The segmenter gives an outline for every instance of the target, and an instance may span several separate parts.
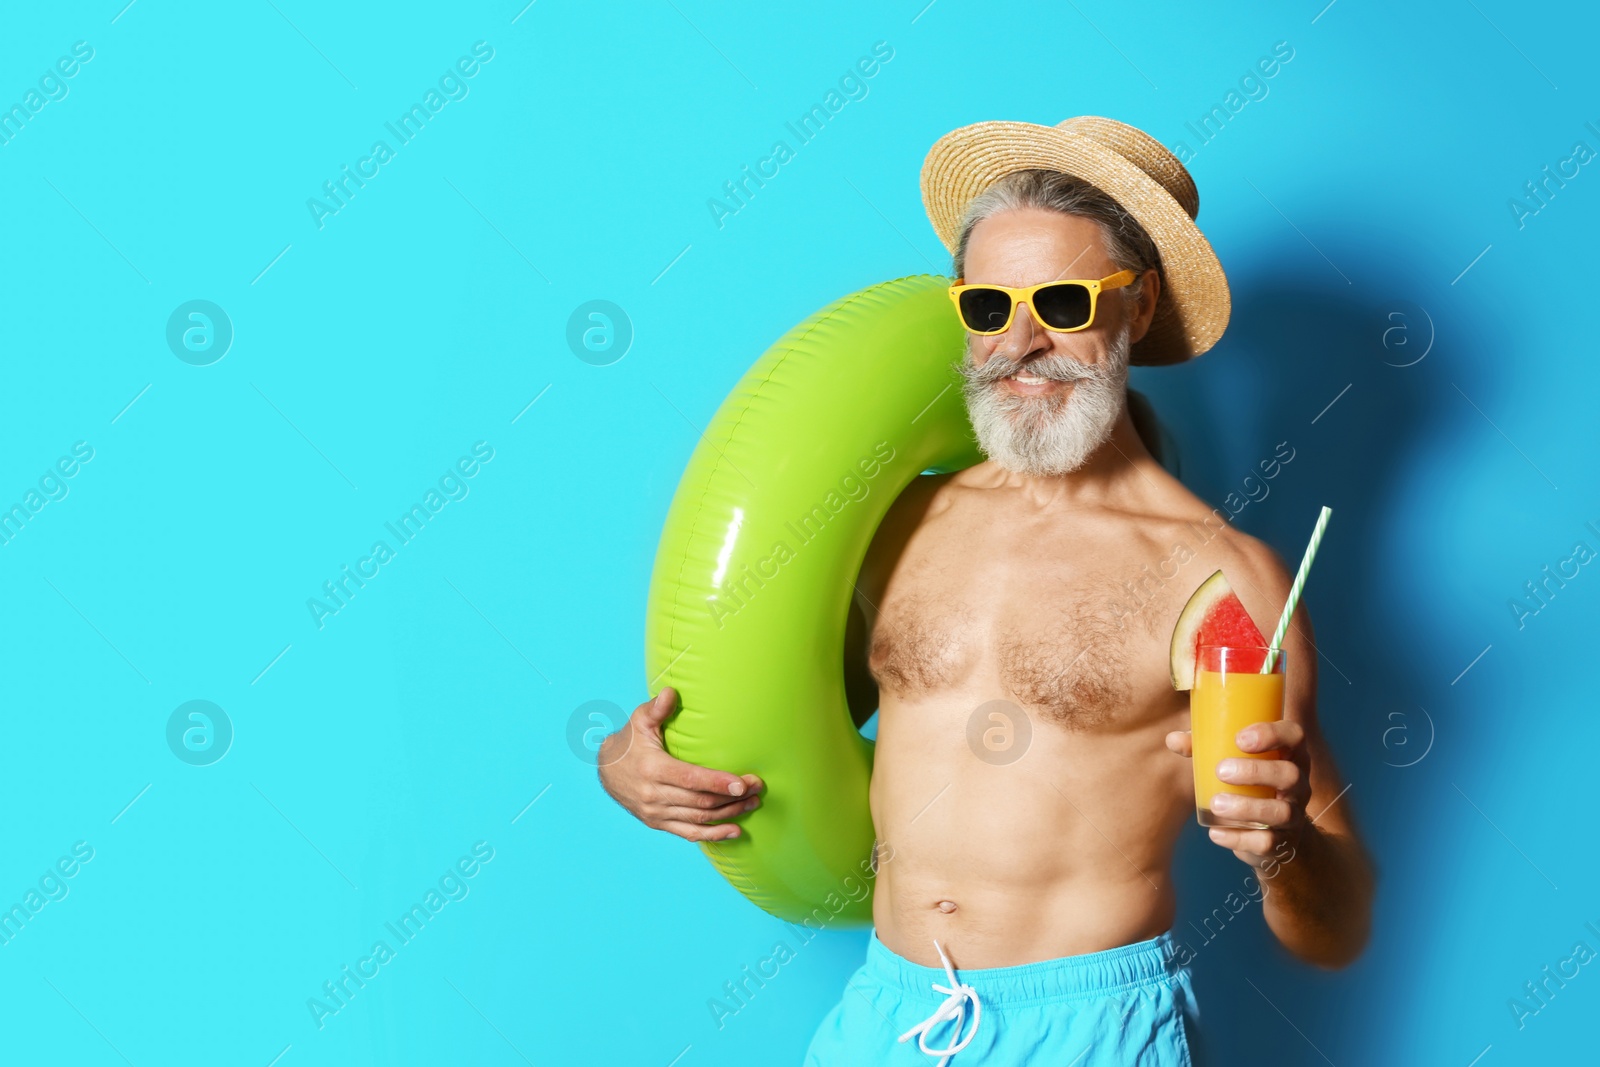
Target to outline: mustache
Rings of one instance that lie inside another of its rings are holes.
[[[1025,359],[1014,359],[998,353],[992,355],[981,365],[976,364],[969,351],[958,367],[968,385],[981,387],[993,384],[1021,370],[1032,376],[1064,382],[1088,380],[1112,381],[1115,377],[1108,367],[1086,364],[1065,355],[1055,354]]]

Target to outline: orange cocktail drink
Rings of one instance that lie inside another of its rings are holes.
[[[1225,783],[1217,777],[1218,763],[1225,759],[1281,759],[1280,750],[1248,753],[1237,748],[1237,733],[1251,724],[1281,720],[1284,712],[1285,655],[1281,650],[1274,653],[1272,666],[1265,674],[1260,671],[1269,654],[1267,648],[1206,646],[1198,647],[1191,696],[1191,728],[1197,819],[1202,826],[1263,827],[1262,823],[1231,819],[1212,813],[1212,796],[1221,793],[1268,799],[1277,796],[1275,787]]]

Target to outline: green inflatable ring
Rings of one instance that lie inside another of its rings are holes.
[[[719,408],[692,455],[668,511],[651,578],[646,623],[646,667],[650,694],[669,684],[679,691],[682,709],[665,725],[665,746],[680,760],[740,773],[758,772],[769,786],[761,807],[743,818],[740,838],[701,844],[716,868],[753,903],[787,922],[815,919],[842,925],[870,924],[874,830],[867,801],[874,745],[859,734],[849,714],[842,673],[844,632],[853,588],[870,541],[893,501],[919,473],[962,470],[982,460],[968,420],[955,365],[963,355],[964,333],[948,301],[946,277],[922,275],[880,283],[844,297],[794,327],[750,368]],[[1176,446],[1144,396],[1128,390],[1129,413],[1144,444],[1175,477],[1180,475]]]
[[[806,319],[761,356],[722,403],[693,453],[669,509],[656,556],[646,618],[646,669],[650,694],[669,684],[678,689],[682,709],[665,725],[665,747],[680,760],[739,773],[758,773],[768,786],[761,808],[743,817],[741,837],[701,845],[719,871],[752,902],[786,922],[816,917],[839,926],[870,924],[874,830],[867,801],[874,746],[856,730],[847,705],[842,667],[845,629],[853,588],[872,537],[893,501],[919,473],[961,470],[982,460],[965,411],[957,364],[965,336],[947,297],[948,278],[924,275],[883,282],[842,298]]]

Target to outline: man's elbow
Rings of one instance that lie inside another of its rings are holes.
[[[1365,949],[1370,936],[1370,922],[1363,922],[1359,927],[1340,936],[1332,938],[1324,945],[1319,945],[1315,951],[1302,956],[1303,961],[1328,971],[1340,970],[1347,967],[1358,959]]]
[[[1370,941],[1376,882],[1376,872],[1370,858],[1358,843],[1353,842],[1355,857],[1354,885],[1349,888],[1337,931],[1330,936],[1307,961],[1325,970],[1337,970],[1347,967],[1359,958]]]

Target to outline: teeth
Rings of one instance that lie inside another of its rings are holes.
[[[1038,384],[1043,384],[1051,379],[1020,374],[1012,374],[1010,378],[1021,383],[1033,385]]]

